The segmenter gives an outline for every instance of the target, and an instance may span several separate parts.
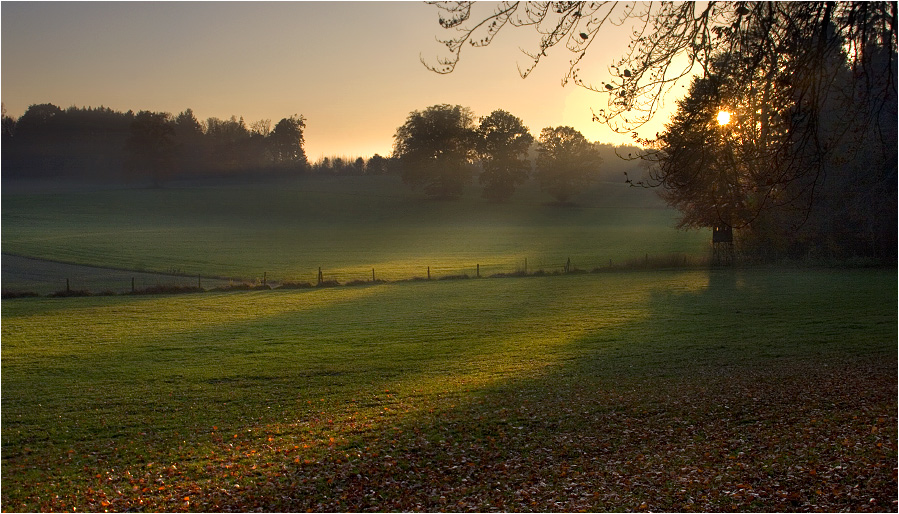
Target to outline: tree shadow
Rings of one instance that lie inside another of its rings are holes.
[[[544,312],[535,317],[525,298],[508,297],[513,306],[498,312],[493,298],[471,294],[485,283],[475,280],[442,299],[440,315],[466,320],[472,312],[501,320],[470,348],[452,344],[454,336],[424,317],[415,323],[388,307],[380,311],[383,323],[407,326],[399,353],[379,355],[377,322],[351,339],[324,331],[309,341],[341,342],[330,357],[310,361],[285,359],[285,348],[271,349],[282,330],[291,341],[311,319],[288,312],[183,336],[197,340],[227,340],[236,334],[248,335],[259,344],[240,347],[254,353],[264,377],[250,365],[240,377],[221,377],[201,387],[213,388],[240,410],[239,395],[270,399],[280,412],[245,412],[240,426],[186,428],[200,431],[192,443],[207,449],[182,456],[177,475],[141,470],[148,480],[165,479],[166,491],[122,496],[112,508],[135,508],[137,498],[170,511],[189,496],[192,510],[434,511],[711,510],[864,510],[890,503],[895,493],[896,417],[895,276],[887,273],[847,273],[713,270],[709,273],[616,275],[591,278],[586,289],[598,298],[589,310],[611,317],[617,304],[646,307],[640,312],[618,313],[618,321],[596,320],[573,332],[562,325],[573,320],[559,315],[576,307],[573,298],[554,291],[560,279],[522,281],[524,287],[545,287]],[[569,333],[539,348],[550,356],[500,350],[541,325],[545,334]],[[627,282],[638,276],[658,285],[628,298],[607,298],[616,280]],[[367,315],[356,300],[327,309],[335,318],[362,325]],[[370,369],[340,352],[371,353],[387,367]],[[210,424],[219,404],[197,406],[196,422]],[[201,384],[180,379],[169,389],[190,396]],[[168,438],[161,438],[149,455],[175,455]],[[443,350],[418,357],[422,336],[429,345],[444,341]],[[403,292],[422,295],[421,289],[406,287]]]
[[[393,510],[416,511],[735,510],[882,509],[894,502],[896,438],[895,298],[863,276],[797,276],[793,273],[712,272],[707,287],[685,292],[658,291],[650,303],[651,316],[615,329],[613,334],[591,333],[569,343],[582,351],[541,376],[510,378],[383,423],[381,427],[355,434],[314,465],[295,467],[279,498],[265,507],[286,510],[344,511]],[[850,296],[879,296],[861,305],[844,305],[822,312],[823,297],[837,290]],[[766,349],[765,340],[784,338]]]

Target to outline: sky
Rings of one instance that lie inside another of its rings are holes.
[[[298,113],[306,118],[305,143],[307,157],[390,155],[394,133],[412,111],[443,103],[467,106],[479,117],[501,108],[521,118],[535,136],[546,126],[572,125],[592,141],[616,144],[633,143],[629,136],[617,134],[592,120],[591,108],[603,108],[605,97],[570,84],[561,86],[571,54],[561,46],[554,48],[529,77],[522,80],[517,67],[530,64],[520,48],[530,46],[537,34],[530,28],[506,27],[487,48],[465,48],[454,72],[443,76],[427,69],[420,59],[433,61],[443,48],[436,38],[447,35],[438,22],[438,8],[421,2],[0,2],[1,97],[8,116],[19,117],[32,104],[52,103],[61,107],[107,107],[120,111],[152,110],[176,114],[190,107],[199,119],[243,117],[247,124],[268,118],[272,123]],[[627,47],[627,38],[620,32],[607,34],[601,42],[592,46],[584,64],[595,84],[608,79],[607,68]],[[641,132],[645,137],[661,129],[662,118]]]

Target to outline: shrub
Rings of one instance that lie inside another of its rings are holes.
[[[47,296],[53,298],[62,297],[83,297],[92,296],[91,292],[87,290],[66,290],[64,291],[57,291],[52,293]]]
[[[497,273],[492,275],[488,278],[503,278],[524,277],[531,276],[527,272],[523,271],[515,271],[517,272],[505,273]]]
[[[179,294],[203,292],[206,290],[193,286],[161,285],[157,285],[146,288],[137,290],[127,294],[144,295],[171,294]]]
[[[345,286],[363,286],[367,285],[382,284],[387,282],[381,279],[373,280],[358,280],[358,279],[346,283]]]
[[[275,288],[276,289],[306,289],[311,288],[314,286],[307,282],[285,282]]]
[[[6,291],[1,294],[3,299],[25,298],[32,297],[38,297],[39,295],[38,293],[29,291]]]
[[[471,278],[466,274],[463,274],[461,275],[451,275],[438,278],[438,280],[463,280]]]
[[[252,285],[245,283],[238,284],[231,284],[227,286],[224,286],[211,289],[211,291],[218,292],[244,291],[249,291],[253,289]]]

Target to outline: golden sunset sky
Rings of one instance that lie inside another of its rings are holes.
[[[537,34],[530,28],[507,27],[488,48],[466,48],[455,72],[442,76],[427,69],[419,59],[433,60],[443,49],[435,38],[447,34],[438,23],[438,8],[418,2],[2,2],[2,100],[9,116],[20,117],[31,104],[50,103],[63,107],[105,106],[120,111],[153,110],[176,114],[190,107],[198,118],[242,116],[248,124],[261,119],[277,120],[297,113],[306,117],[306,151],[310,160],[332,155],[357,156],[390,155],[394,133],[411,111],[442,103],[468,105],[478,117],[502,108],[521,118],[535,136],[546,126],[571,125],[584,133],[589,140],[616,144],[633,142],[629,136],[617,134],[592,121],[590,108],[603,108],[607,98],[572,85],[561,86],[571,55],[562,45],[555,47],[527,79],[521,79],[517,68],[531,62],[519,48],[532,46]],[[626,29],[606,33],[592,47],[582,67],[596,84],[609,79],[608,66],[627,49]],[[640,134],[653,135],[665,120],[659,119]],[[491,11],[495,4],[480,6]]]

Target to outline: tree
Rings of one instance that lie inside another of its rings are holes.
[[[767,177],[774,154],[778,152],[778,136],[787,128],[781,117],[766,119],[764,123],[757,123],[758,118],[744,113],[762,110],[761,102],[768,111],[776,104],[771,95],[743,95],[736,91],[741,88],[754,86],[735,83],[723,74],[710,74],[693,80],[687,97],[678,101],[677,113],[653,146],[659,151],[651,156],[656,165],[651,172],[650,179],[662,187],[661,195],[668,203],[682,211],[681,226],[697,228],[723,225],[735,228],[745,227],[769,204],[783,201],[784,190]],[[721,68],[728,59],[722,59],[716,68]],[[727,112],[728,116],[719,119],[719,112]]]
[[[662,105],[662,97],[678,80],[696,72],[708,72],[716,50],[752,56],[762,62],[771,62],[784,50],[798,50],[804,59],[815,60],[815,55],[832,50],[827,43],[803,48],[796,41],[811,41],[816,34],[830,33],[852,49],[851,62],[864,71],[872,61],[874,48],[896,49],[896,4],[892,2],[709,2],[705,3],[687,2],[628,3],[606,2],[500,2],[489,12],[472,17],[473,1],[431,1],[439,10],[439,23],[449,34],[440,40],[448,53],[422,63],[437,73],[451,73],[460,59],[462,48],[488,46],[505,27],[532,28],[540,36],[535,48],[522,50],[531,58],[531,64],[519,69],[525,78],[552,48],[562,43],[573,56],[563,83],[571,81],[580,86],[609,94],[608,109],[598,115],[599,120],[628,132],[648,121]],[[624,25],[630,22],[636,26],[623,56],[611,67],[612,79],[597,86],[583,79],[580,64],[596,40],[607,44],[601,33],[611,25]],[[799,86],[810,92],[821,84],[813,82]],[[880,83],[877,89],[885,87],[895,90],[895,84]],[[760,41],[754,36],[763,32],[766,37]]]
[[[20,172],[28,171],[32,175],[47,175],[52,176],[57,174],[64,168],[64,158],[60,151],[65,139],[61,129],[60,119],[64,116],[64,111],[55,105],[50,103],[31,105],[17,121],[15,125],[15,133],[14,146],[11,153],[12,167]]]
[[[246,168],[249,163],[246,151],[251,135],[243,119],[232,115],[228,121],[213,117],[208,118],[206,122],[206,133],[212,152],[210,159],[213,170],[217,172],[232,172]]]
[[[393,155],[402,164],[402,179],[414,189],[421,186],[427,195],[433,198],[449,199],[460,196],[471,179],[476,152],[476,134],[471,110],[465,107],[444,104],[431,106],[423,111],[413,111],[395,133]]]
[[[167,113],[139,111],[131,125],[130,135],[126,142],[126,167],[134,171],[148,174],[152,179],[155,187],[160,187],[172,170],[174,151],[174,128],[171,122],[171,116]]]
[[[481,118],[478,130],[478,151],[483,168],[479,180],[484,186],[483,196],[494,201],[501,202],[509,199],[517,186],[522,184],[527,180],[531,165],[528,159],[528,152],[534,139],[520,119],[503,110],[495,110],[489,116]]]
[[[743,254],[803,257],[809,255],[843,258],[856,256],[881,257],[895,255],[896,167],[896,105],[884,105],[864,138],[846,138],[847,113],[860,112],[867,103],[866,95],[853,92],[851,71],[842,55],[836,52],[812,68],[798,68],[789,80],[804,81],[809,73],[821,73],[832,77],[827,87],[801,105],[783,92],[792,90],[787,83],[775,88],[761,73],[737,81],[726,71],[743,57],[721,53],[707,76],[694,79],[687,97],[679,102],[676,116],[657,141],[656,167],[649,178],[662,186],[662,196],[683,213],[681,226],[694,227],[728,226],[737,228]],[[733,112],[729,122],[721,125],[714,119],[722,108]],[[887,147],[871,138],[880,133],[895,143]],[[795,55],[786,53],[779,57],[781,65],[789,67]],[[805,127],[810,123],[817,125],[813,135]],[[810,112],[819,113],[811,120]]]
[[[596,147],[574,128],[566,126],[553,128],[548,127],[543,129],[538,140],[536,167],[538,181],[542,190],[552,195],[559,203],[567,203],[572,196],[582,191],[595,179],[602,160]]]
[[[303,147],[304,143],[303,131],[305,127],[305,118],[300,115],[294,115],[288,118],[282,118],[268,136],[267,141],[274,160],[275,164],[284,167],[291,167],[303,169],[307,166],[307,158]]]
[[[174,120],[174,138],[177,167],[181,170],[200,171],[207,167],[212,154],[207,145],[203,125],[195,116],[192,109],[188,108],[176,116]]]
[[[2,169],[7,176],[11,175],[10,171],[11,165],[14,162],[12,158],[12,153],[14,149],[14,140],[16,124],[16,120],[8,115],[4,104],[2,107],[2,125],[0,125],[0,130],[2,130],[2,151],[0,151],[0,157],[2,157]]]
[[[388,160],[378,154],[374,154],[367,162],[365,166],[366,173],[370,175],[380,175],[388,173]]]
[[[358,157],[353,163],[353,168],[354,174],[359,175],[363,175],[365,172],[365,161],[362,157]]]
[[[466,45],[487,46],[504,27],[530,27],[540,36],[535,48],[526,52],[533,61],[520,72],[526,77],[551,48],[562,43],[573,55],[564,81],[607,95],[607,106],[594,113],[595,119],[622,133],[634,132],[650,120],[663,105],[666,94],[683,78],[696,74],[708,79],[713,74],[730,84],[754,84],[755,91],[742,90],[779,104],[780,110],[768,108],[764,101],[757,118],[770,158],[765,179],[772,191],[791,188],[800,183],[811,190],[823,184],[827,165],[834,153],[862,141],[881,141],[867,151],[890,153],[896,145],[884,123],[878,122],[896,101],[896,37],[897,4],[893,2],[710,2],[611,3],[603,2],[501,2],[488,13],[472,17],[472,2],[434,2],[440,10],[440,23],[450,34],[442,40],[448,52],[425,64],[438,73],[451,73]],[[603,27],[636,22],[630,44],[610,70],[611,78],[598,84],[586,78],[580,64],[596,40],[603,41]],[[842,131],[826,134],[827,98],[833,94],[833,76],[825,64],[842,57],[851,73],[851,85],[842,95],[854,98],[840,110]],[[765,131],[778,117],[787,121],[780,133]],[[716,60],[723,54],[731,57],[729,65],[716,67]],[[775,202],[764,202],[761,209],[776,208]],[[641,144],[654,145],[654,140],[641,139]]]
[[[271,131],[271,119],[261,119],[250,124],[250,129],[253,134],[259,135],[263,137],[267,137]]]

